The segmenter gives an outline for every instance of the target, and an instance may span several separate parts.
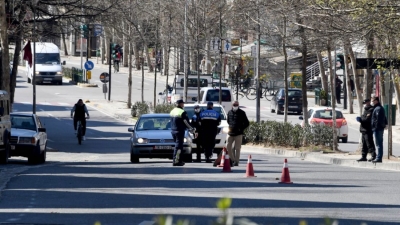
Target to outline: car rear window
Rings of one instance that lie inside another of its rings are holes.
[[[210,89],[207,91],[206,100],[206,101],[210,101],[217,102],[219,101],[219,89]],[[231,95],[229,90],[222,90],[222,101],[227,102],[231,102]]]
[[[190,120],[193,117],[194,113],[194,106],[186,107],[185,105],[184,110],[186,111],[189,118]],[[224,110],[222,113],[221,107],[217,106],[219,107],[213,107],[213,109],[219,113],[220,113],[220,116],[221,120],[226,120],[226,116]],[[205,105],[204,107],[200,107],[201,111],[206,110],[206,109]]]
[[[17,129],[23,129],[32,130],[36,131],[36,126],[34,120],[35,119],[31,116],[27,116],[11,115],[11,127]]]
[[[143,117],[137,122],[136,127],[137,132],[138,131],[149,130],[167,130],[171,129],[170,118],[170,117]]]
[[[315,118],[328,119],[332,119],[332,110],[317,110],[314,115],[313,117]],[[337,119],[341,119],[343,118],[343,114],[339,111],[336,111],[336,117]]]
[[[291,97],[297,96],[295,97],[301,97],[302,95],[302,91],[300,90],[289,90],[288,92],[288,96]],[[284,90],[283,92],[283,96],[285,94]]]

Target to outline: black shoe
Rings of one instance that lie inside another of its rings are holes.
[[[367,161],[367,158],[363,157],[357,160],[358,162]]]
[[[212,163],[212,160],[210,158],[206,158],[206,163]]]
[[[373,157],[369,159],[368,158],[368,162],[371,162],[375,160],[377,158]]]
[[[178,162],[180,163],[173,163],[173,166],[183,166],[186,164],[182,162]]]
[[[197,160],[193,160],[193,162],[201,162],[201,159],[195,159]]]
[[[376,159],[371,162],[373,163],[382,163],[382,160],[380,159]]]

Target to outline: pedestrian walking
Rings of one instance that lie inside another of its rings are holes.
[[[367,161],[367,154],[370,153],[372,158],[368,159],[369,163],[370,162],[376,159],[376,154],[375,147],[373,139],[373,132],[371,126],[371,120],[374,108],[371,104],[371,103],[370,99],[366,99],[363,101],[364,107],[364,111],[362,116],[361,117],[357,117],[358,122],[360,122],[360,129],[362,140],[362,157],[358,160],[356,161],[360,162],[363,161]]]
[[[207,110],[202,111],[200,114],[201,134],[203,135],[202,140],[203,147],[205,152],[206,161],[207,163],[211,162],[210,158],[211,159],[213,154],[213,150],[215,146],[215,142],[216,136],[218,133],[218,126],[219,126],[221,122],[221,118],[219,113],[213,109],[213,102],[208,102],[207,105]]]
[[[380,97],[374,97],[373,100],[373,106],[374,108],[371,119],[371,126],[373,133],[374,138],[376,147],[378,154],[375,160],[372,160],[373,163],[382,163],[383,151],[383,138],[384,130],[388,124],[384,109],[380,103],[379,98]]]
[[[350,82],[351,94],[351,103],[352,105],[354,101],[355,91],[355,86],[354,82],[352,78],[350,78]]]
[[[336,86],[335,88],[336,92],[336,96],[337,104],[341,104],[341,86],[343,82],[339,79],[337,75],[336,74],[335,82]]]
[[[190,126],[189,121],[187,114],[187,112],[183,109],[184,105],[184,101],[179,99],[176,103],[176,107],[170,112],[171,122],[171,133],[175,143],[175,146],[173,156],[173,166],[181,166],[185,165],[185,164],[180,156],[180,155],[183,150],[183,143],[186,129],[190,129],[188,130],[193,134],[195,133],[195,129]]]
[[[240,153],[243,135],[244,131],[249,125],[249,121],[245,112],[239,108],[239,103],[238,101],[234,101],[232,107],[232,108],[228,113],[227,117],[227,121],[229,126],[229,129],[227,141],[227,148],[229,156],[234,162],[233,164],[234,166],[238,166],[239,165],[240,157]],[[234,149],[232,149],[232,146],[234,142]]]
[[[194,108],[194,114],[192,117],[191,122],[191,126],[196,129],[196,135],[194,136],[198,136],[195,138],[196,146],[196,160],[193,161],[196,162],[201,162],[201,155],[204,151],[202,144],[202,137],[201,130],[200,117],[201,109],[199,105],[195,105]]]

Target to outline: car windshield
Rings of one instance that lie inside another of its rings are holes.
[[[314,115],[314,118],[327,119],[332,119],[332,110],[326,109],[328,110],[317,110]],[[336,119],[343,119],[343,115],[340,111],[336,111]]]
[[[21,129],[33,130],[36,131],[36,126],[34,120],[35,119],[31,116],[12,115],[11,115],[11,124],[12,128]]]
[[[300,90],[288,90],[288,96],[291,97],[295,97],[293,96],[300,97],[302,96],[302,91]],[[282,92],[284,96],[285,94],[284,90],[283,92]]]
[[[60,57],[59,53],[36,53],[35,56],[35,63],[38,64],[52,64],[56,65],[60,64]]]
[[[136,130],[138,131],[149,130],[170,130],[171,128],[170,117],[143,117],[137,122],[136,126]]]
[[[185,105],[184,109],[187,113],[189,119],[191,119],[193,117],[194,113],[194,106],[192,106],[186,107]],[[221,120],[226,120],[226,116],[224,111],[222,112],[221,113],[222,109],[219,105],[218,107],[213,107],[213,109],[219,113],[220,113]],[[206,106],[202,107],[200,107],[201,111],[202,111],[206,110]]]
[[[217,102],[219,101],[219,89],[210,89],[207,91],[206,100],[206,101],[210,101]],[[231,102],[231,95],[229,90],[222,90],[222,101],[227,102]]]

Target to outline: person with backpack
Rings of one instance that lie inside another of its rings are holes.
[[[376,147],[378,152],[378,154],[375,160],[372,160],[373,163],[382,163],[383,151],[383,140],[384,128],[385,130],[388,123],[386,118],[385,111],[381,104],[380,105],[379,97],[374,97],[373,100],[373,104],[374,108],[371,119],[371,127],[372,129]]]

